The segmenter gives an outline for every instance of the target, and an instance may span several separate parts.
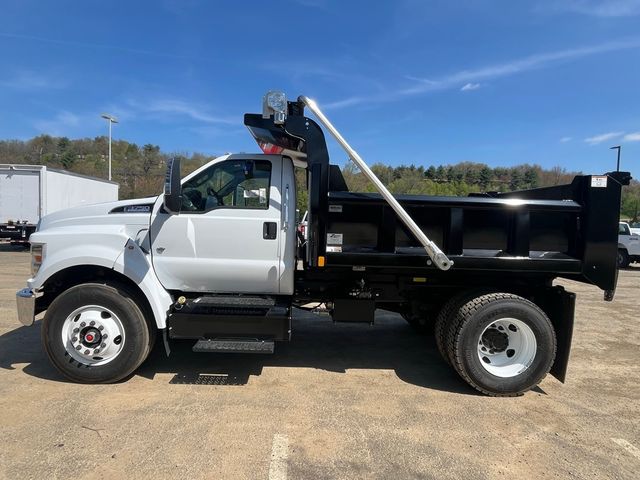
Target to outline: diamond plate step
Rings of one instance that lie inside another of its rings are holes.
[[[192,349],[195,352],[224,353],[257,353],[270,354],[274,353],[274,341],[270,340],[265,340],[240,338],[238,339],[204,339],[198,340]]]

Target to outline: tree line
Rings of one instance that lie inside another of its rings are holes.
[[[47,135],[40,135],[26,141],[18,140],[8,140],[0,141],[0,163],[43,165],[101,178],[108,178],[108,136],[99,136],[94,138],[72,139]],[[173,157],[181,157],[183,174],[189,173],[216,157],[197,153],[189,154],[177,152],[168,153],[162,152],[159,146],[151,144],[139,145],[123,140],[112,140],[112,180],[120,184],[120,198],[125,199],[155,195],[161,192],[167,160]]]
[[[427,167],[412,165],[390,166],[378,163],[372,166],[372,170],[393,193],[466,196],[470,193],[492,191],[503,192],[557,185],[571,182],[572,178],[581,172],[572,172],[558,166],[547,170],[538,165],[523,164],[511,167],[490,167],[484,163],[462,162],[454,165],[431,165]],[[104,136],[80,139],[40,135],[29,140],[0,140],[0,163],[31,164],[44,165],[102,178],[108,178],[108,138]],[[161,191],[167,160],[173,157],[181,158],[183,176],[216,157],[199,153],[163,152],[159,146],[151,144],[139,145],[123,140],[113,140],[112,145],[112,179],[120,184],[120,199],[157,195]],[[640,182],[633,180],[631,185],[623,189],[621,218],[637,221],[640,213]],[[345,180],[351,191],[374,192],[374,188],[351,161],[342,168]],[[298,208],[304,213],[307,200],[304,172],[298,171]]]

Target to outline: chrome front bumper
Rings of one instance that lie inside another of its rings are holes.
[[[36,295],[31,289],[26,288],[16,292],[17,312],[19,321],[25,326],[29,326],[34,323]]]

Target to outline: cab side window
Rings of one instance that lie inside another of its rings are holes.
[[[630,231],[628,225],[624,224],[620,223],[622,224],[619,224],[619,235],[630,235]]]
[[[271,162],[264,160],[229,160],[215,164],[182,185],[182,212],[202,213],[221,208],[268,209],[271,172]]]

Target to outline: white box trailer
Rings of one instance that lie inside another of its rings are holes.
[[[26,242],[35,229],[41,217],[56,211],[85,204],[93,204],[118,200],[119,185],[115,182],[39,165],[0,164],[0,238]]]

